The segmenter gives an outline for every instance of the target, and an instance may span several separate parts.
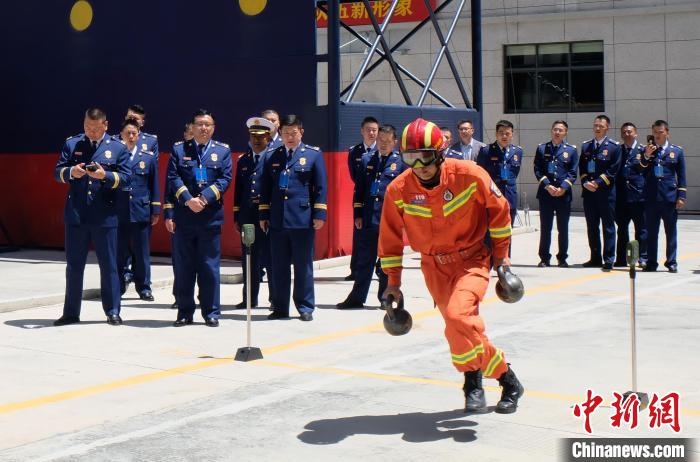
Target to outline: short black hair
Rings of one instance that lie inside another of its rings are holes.
[[[514,130],[514,126],[512,122],[508,121],[509,120],[501,119],[503,120],[499,120],[496,124],[496,131],[497,131],[502,127],[509,128],[513,130]]]
[[[472,120],[468,119],[461,119],[463,120],[459,120],[457,124],[457,126],[458,130],[460,126],[466,123],[469,123],[473,127],[474,125]]]
[[[396,129],[393,125],[389,124],[383,124],[379,129],[378,133],[384,133],[391,134],[394,139],[398,138],[397,137],[396,133]]]
[[[212,113],[206,109],[199,108],[194,114],[191,123],[195,123],[194,122],[197,117],[210,116],[214,121],[214,117]]]
[[[365,125],[369,123],[374,123],[378,125],[380,125],[379,124],[378,120],[374,117],[370,116],[368,116],[363,119],[361,124],[361,128],[364,128]]]
[[[184,131],[186,131],[190,129],[192,124],[192,122],[189,122],[185,123],[184,127]]]
[[[442,131],[450,131],[451,133],[451,129],[449,127],[445,126],[441,126],[440,129]]]
[[[668,131],[669,130],[669,126],[667,122],[664,120],[661,119],[657,120],[653,123],[652,128],[661,127]]]
[[[604,114],[600,114],[596,116],[594,120],[598,119],[606,121],[608,125],[609,126],[611,122],[610,118],[606,115]]]
[[[300,117],[294,114],[287,114],[289,115],[282,116],[280,120],[280,130],[286,126],[295,126],[299,128],[299,129],[303,129],[303,123]]]
[[[627,126],[630,126],[636,130],[637,130],[637,128],[635,124],[631,122],[624,122],[620,127],[621,129]]]
[[[559,124],[563,125],[566,128],[567,132],[569,128],[567,122],[563,120],[555,120],[552,125],[552,127],[553,129],[555,125]]]
[[[126,126],[131,125],[135,127],[140,131],[140,127],[138,122],[136,119],[132,118],[127,118],[122,122],[120,130],[121,132]]]
[[[103,121],[107,119],[107,117],[106,113],[102,109],[95,107],[91,107],[86,110],[85,114],[85,118],[95,121],[100,120],[98,121]]]
[[[146,114],[145,110],[143,106],[138,104],[133,104],[128,107],[128,110],[141,115],[145,117]]]
[[[279,114],[276,110],[272,109],[267,109],[261,112],[261,116],[264,117],[269,114],[275,114],[279,119]]]

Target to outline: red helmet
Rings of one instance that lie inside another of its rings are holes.
[[[406,126],[403,131],[401,139],[401,151],[428,150],[442,151],[446,147],[442,133],[439,127],[434,123],[418,118]]]

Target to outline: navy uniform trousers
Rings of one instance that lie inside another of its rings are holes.
[[[220,310],[220,257],[221,226],[183,225],[176,222],[176,231],[174,237],[175,250],[174,269],[176,273],[177,286],[178,319],[185,318],[191,319],[195,311],[194,294],[195,281],[198,287],[199,299],[203,318],[220,318]],[[214,267],[218,271],[211,271]]]
[[[647,250],[648,254],[647,267],[655,270],[658,266],[658,236],[661,220],[663,222],[666,238],[666,259],[665,266],[677,265],[677,221],[678,213],[675,202],[657,201],[649,201],[647,200],[645,204],[645,217],[648,233],[648,243]]]
[[[592,193],[588,192],[583,198],[584,212],[586,219],[588,241],[591,254],[591,261],[596,262],[601,262],[601,244],[600,227],[599,225],[602,221],[603,233],[602,261],[605,263],[613,263],[615,258],[615,240],[616,236],[615,223],[615,194]]]
[[[291,275],[290,263],[294,265],[294,282],[292,298],[299,314],[313,312],[315,305],[313,273],[313,261],[315,233],[315,229],[279,229],[271,228],[270,233],[270,239],[272,275],[274,290],[272,297],[273,310],[283,315],[289,315]]]
[[[541,260],[548,262],[551,258],[550,248],[551,244],[551,237],[555,214],[558,237],[558,252],[556,257],[559,262],[568,259],[569,234],[568,230],[571,208],[571,198],[566,196],[554,197],[545,192],[539,200],[540,216],[540,236],[539,249],[538,253]]]
[[[373,269],[379,280],[378,300],[381,302],[383,294],[388,284],[388,277],[381,269],[380,263],[377,257],[378,251],[379,228],[364,228],[356,230],[358,235],[357,244],[356,258],[355,279],[352,290],[347,298],[352,301],[365,304],[371,284]]]
[[[129,261],[131,262],[134,283],[139,294],[145,290],[151,290],[150,240],[151,234],[151,227],[150,222],[129,222],[127,216],[127,220],[120,220],[118,231],[118,267],[121,274],[120,281],[122,294],[125,290],[125,276],[128,271]],[[133,254],[133,258],[129,258]]]
[[[119,274],[117,268],[117,227],[107,227],[83,224],[85,225],[66,225],[65,229],[66,273],[67,288],[65,298],[63,316],[79,318],[81,306],[84,271],[90,242],[93,242],[100,270],[101,299],[104,312],[107,316],[120,314],[120,287]]]
[[[616,261],[621,262],[625,262],[626,250],[626,246],[629,241],[629,224],[631,220],[634,225],[634,238],[638,241],[640,254],[639,263],[646,263],[648,257],[647,240],[648,234],[645,217],[645,203],[642,201],[635,201],[616,205],[615,219],[617,226],[617,246]]]

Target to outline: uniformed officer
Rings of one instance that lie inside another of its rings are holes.
[[[151,227],[158,223],[161,206],[157,159],[153,152],[141,150],[139,144],[139,125],[135,119],[126,119],[122,124],[120,135],[122,141],[126,144],[129,155],[128,165],[132,172],[130,185],[120,187],[117,193],[117,206],[119,217],[117,262],[120,273],[121,293],[126,292],[126,287],[124,275],[127,270],[127,263],[130,255],[133,255],[133,280],[140,298],[146,301],[154,301],[151,288],[150,249]]]
[[[362,167],[362,159],[365,154],[369,154],[376,151],[376,141],[379,128],[379,124],[376,118],[369,116],[363,119],[360,132],[363,140],[362,143],[357,144],[350,147],[348,153],[348,167],[352,181],[356,184],[358,180],[363,177]],[[353,234],[352,249],[350,266],[351,274],[345,277],[345,281],[355,280],[355,270],[357,262],[357,255],[356,251],[358,235],[358,230],[353,225]]]
[[[152,152],[157,159],[159,155],[159,149],[157,136],[143,131],[146,119],[146,113],[144,107],[138,104],[135,104],[128,107],[127,113],[124,119],[133,119],[137,120],[139,124],[140,136],[138,142],[139,150],[147,152]]]
[[[106,114],[99,108],[91,108],[86,111],[84,119],[84,133],[67,139],[55,168],[55,177],[58,182],[70,184],[64,213],[66,257],[66,292],[62,316],[53,323],[57,326],[78,323],[80,314],[84,271],[90,243],[94,244],[100,269],[100,280],[102,305],[110,325],[121,325],[120,306],[119,277],[117,267],[117,232],[118,220],[115,202],[117,188],[123,184],[129,185],[131,173],[127,163],[129,155],[123,142],[112,140],[106,133],[108,126]]]
[[[171,234],[171,262],[173,269],[173,279],[172,294],[175,299],[170,309],[178,309],[177,298],[177,265],[174,238],[175,229],[174,214],[174,208],[177,201],[174,192],[170,188],[166,178],[165,184],[163,208],[164,216],[164,221],[166,229]],[[189,141],[194,138],[193,126],[193,122],[189,122],[184,125],[183,136],[183,141]]]
[[[280,118],[279,114],[276,110],[272,109],[267,109],[261,112],[261,116],[273,124],[273,129],[270,134],[271,138],[269,142],[269,148],[275,149],[279,147],[283,144],[279,131]]]
[[[440,129],[442,133],[444,142],[446,146],[451,146],[452,142],[452,138],[453,136],[450,128],[446,126],[441,126]]]
[[[615,257],[615,199],[616,193],[615,182],[620,166],[620,154],[619,143],[607,136],[611,120],[606,115],[598,115],[594,120],[593,126],[594,138],[582,143],[579,165],[579,172],[583,188],[582,194],[589,246],[591,254],[590,260],[582,264],[586,267],[602,267],[605,272],[612,269]],[[600,222],[603,227],[603,246],[601,259]]]
[[[572,188],[577,176],[578,154],[576,146],[565,141],[568,131],[568,125],[566,121],[558,120],[553,123],[551,130],[551,141],[539,145],[536,150],[534,161],[534,173],[538,183],[537,198],[539,202],[540,220],[539,262],[537,267],[549,267],[551,256],[550,249],[552,228],[555,214],[557,221],[558,243],[557,267],[568,267],[567,259],[568,255],[568,227],[571,209],[572,195]]]
[[[354,212],[354,225],[358,232],[357,247],[352,250],[356,254],[355,281],[351,292],[343,302],[337,304],[337,308],[362,308],[366,300],[371,282],[373,269],[379,278],[378,300],[380,300],[387,286],[387,277],[382,270],[377,255],[377,250],[379,235],[379,228],[385,191],[390,182],[406,169],[396,148],[396,129],[390,125],[384,125],[379,129],[377,141],[377,150],[369,154],[365,154],[362,159],[363,173],[355,183],[353,208]]]
[[[209,111],[200,108],[193,117],[194,137],[191,141],[175,143],[169,163],[167,176],[170,189],[175,192],[176,204],[174,209],[176,268],[178,314],[174,326],[179,327],[192,323],[195,309],[194,290],[195,280],[199,287],[199,298],[202,314],[207,326],[214,327],[219,326],[220,308],[220,284],[221,226],[224,220],[223,197],[232,179],[232,164],[229,146],[212,139],[215,127],[214,118]]]
[[[294,284],[293,299],[302,321],[312,321],[315,306],[313,272],[314,240],[315,232],[324,226],[327,214],[327,182],[323,156],[319,148],[303,144],[302,137],[304,132],[301,119],[295,115],[288,115],[281,118],[280,129],[284,145],[267,154],[263,168],[261,200],[259,206],[260,226],[264,232],[270,231],[272,268],[272,277],[274,281],[273,310],[268,319],[288,318],[289,313],[290,279],[290,264],[294,264]]]
[[[631,220],[634,224],[634,235],[639,244],[639,263],[642,268],[646,267],[647,255],[647,232],[644,215],[644,172],[641,166],[641,158],[644,152],[644,145],[637,141],[637,128],[632,122],[624,122],[620,129],[623,142],[620,146],[621,152],[621,167],[616,182],[616,196],[615,219],[617,226],[617,246],[616,257],[614,267],[627,267],[626,256],[626,247],[629,240],[629,224]]]
[[[481,148],[476,159],[477,164],[486,170],[496,185],[504,194],[510,205],[511,226],[513,224],[517,211],[518,196],[517,189],[517,181],[523,157],[522,147],[511,144],[514,131],[513,124],[507,120],[500,120],[496,125],[496,142]]]
[[[646,171],[645,194],[645,216],[648,229],[648,256],[647,265],[644,271],[656,271],[658,264],[658,236],[660,223],[663,219],[666,236],[666,260],[664,264],[672,274],[678,272],[676,255],[677,251],[677,221],[678,211],[685,206],[687,191],[685,172],[685,164],[683,148],[669,142],[669,127],[667,122],[663,120],[656,120],[652,126],[653,142],[646,145],[641,165]]]
[[[262,117],[252,117],[247,120],[246,124],[249,131],[249,144],[245,154],[238,157],[234,190],[234,221],[237,231],[240,233],[244,224],[253,224],[255,228],[255,240],[250,250],[252,275],[251,280],[251,307],[258,307],[258,297],[260,282],[260,276],[264,263],[269,276],[271,272],[268,263],[270,259],[270,243],[267,235],[260,227],[258,208],[260,201],[260,177],[262,173],[264,164],[264,156],[271,138],[271,133],[274,128],[273,123]],[[244,284],[243,289],[243,301],[235,306],[240,309],[246,307],[247,281],[246,275],[248,270],[245,257],[243,263]],[[273,292],[269,285],[273,278],[268,277],[268,283],[269,293]]]
[[[459,140],[450,147],[452,152],[448,152],[448,157],[454,157],[454,152],[461,154],[461,159],[475,161],[481,149],[486,145],[480,141],[473,138],[474,130],[474,126],[472,120],[460,120],[457,125]]]

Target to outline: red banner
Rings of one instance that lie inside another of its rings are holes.
[[[395,9],[390,22],[394,23],[399,22],[419,22],[429,16],[424,0],[399,0]],[[362,2],[356,2],[352,3],[343,3],[339,5],[340,13],[340,20],[346,24],[351,26],[372,24],[367,10]],[[392,2],[386,0],[382,1],[371,1],[370,5],[375,16],[380,24],[383,23],[389,11]],[[327,27],[328,19],[327,14],[317,8],[316,15],[317,27],[322,28]],[[432,9],[434,10],[436,5],[436,0],[429,0]]]

